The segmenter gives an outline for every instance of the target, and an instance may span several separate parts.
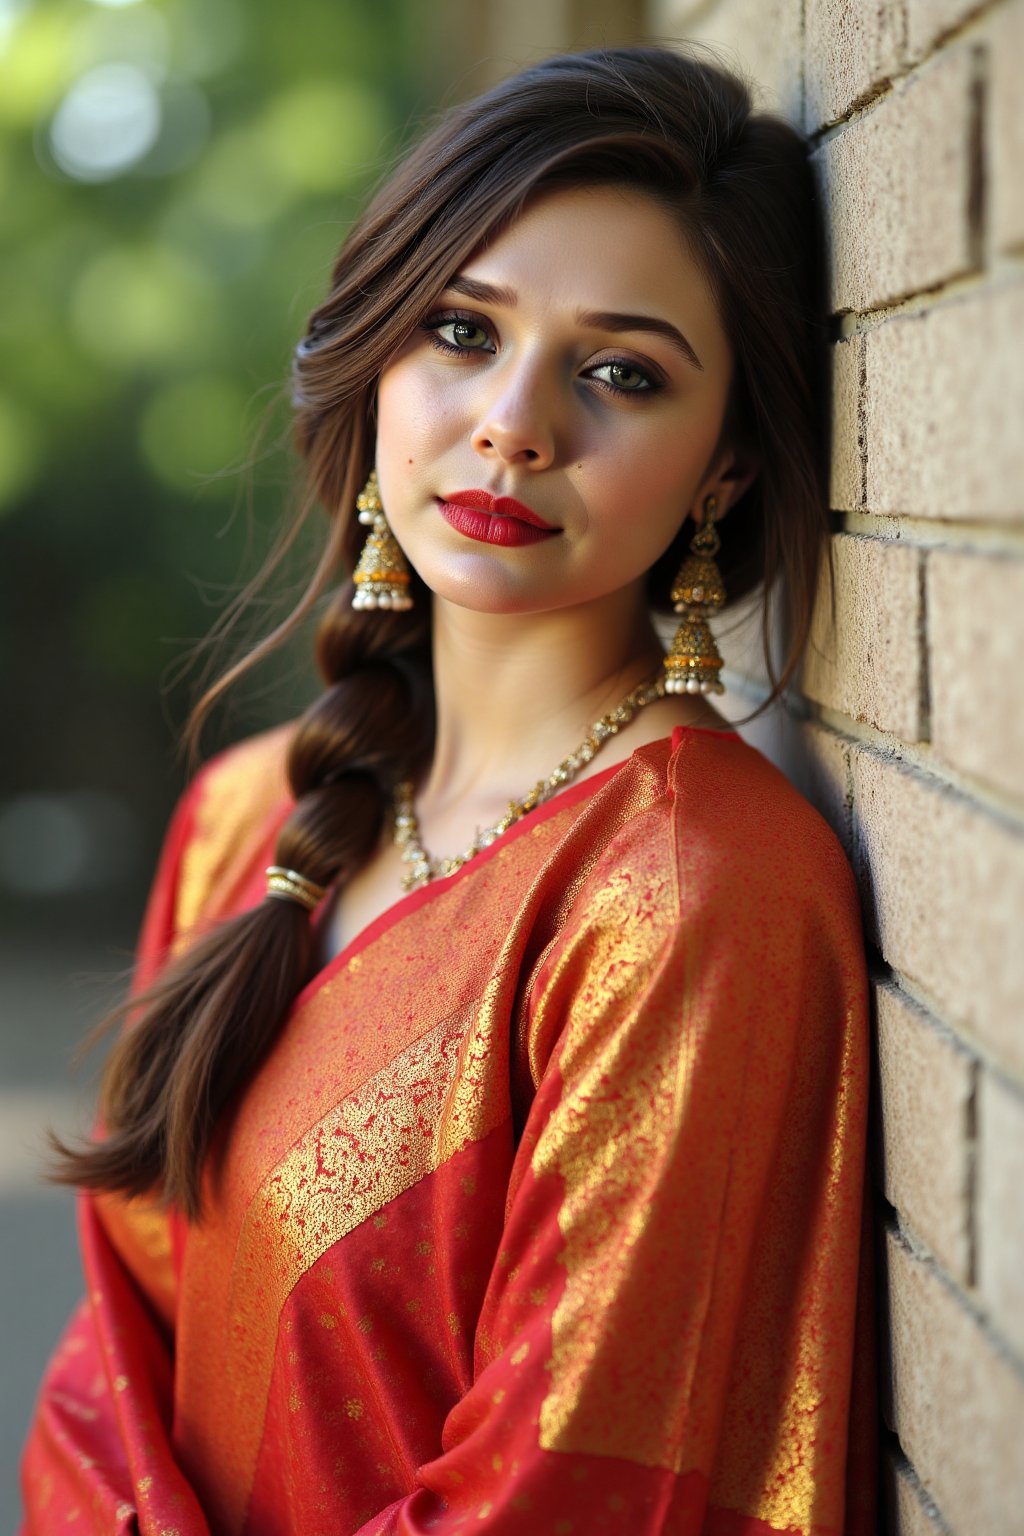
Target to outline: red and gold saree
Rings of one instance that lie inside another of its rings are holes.
[[[192,1227],[148,1201],[82,1197],[79,1213],[88,1294],[61,1341],[44,1382],[24,1461],[26,1531],[158,1536],[452,1536],[452,1532],[750,1536],[871,1531],[870,1388],[858,1365],[871,1312],[861,1240],[867,1073],[866,983],[853,878],[831,831],[767,761],[732,733],[682,729],[540,807],[454,876],[405,897],[309,983],[222,1132],[206,1173],[204,1221]],[[260,900],[277,827],[288,811],[281,732],[230,751],[200,774],[174,819],[143,930],[143,976],[194,928]]]

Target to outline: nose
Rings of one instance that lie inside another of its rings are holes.
[[[547,468],[555,459],[557,438],[556,419],[557,404],[553,398],[554,388],[552,381],[544,382],[540,369],[524,361],[502,370],[500,377],[491,376],[491,386],[482,402],[477,423],[471,434],[471,445],[482,457],[534,469]]]

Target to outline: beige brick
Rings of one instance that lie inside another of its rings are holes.
[[[918,60],[929,50],[939,37],[944,35],[981,6],[985,0],[906,0],[907,52],[911,60]]]
[[[929,1265],[913,1257],[892,1233],[886,1245],[894,1426],[904,1450],[924,1486],[958,1536],[1010,1536],[1021,1531],[1024,1500],[1024,1380],[996,1350],[960,1298],[944,1285]]]
[[[934,551],[927,558],[927,616],[932,738],[937,754],[956,768],[1024,801],[1024,672],[1019,665],[1024,643],[1024,561],[947,551]]]
[[[889,964],[928,991],[943,1016],[971,1031],[1012,1071],[1024,1074],[1024,1034],[1019,1027],[1024,1001],[1024,946],[1020,941],[1021,914],[1024,910],[1024,837],[924,775],[868,748],[852,749],[854,829],[867,923]]]
[[[1024,1141],[1024,1088],[1013,1090],[987,1072],[979,1084],[978,1129],[978,1275],[980,1291],[996,1325],[1024,1360]]]
[[[990,148],[988,169],[989,177],[992,237],[997,250],[1008,251],[1024,246],[1024,116],[1020,101],[1021,68],[1024,57],[1024,4],[1017,0],[992,18],[988,41],[990,85],[989,90],[990,114],[987,137]]]
[[[886,84],[900,64],[902,25],[899,7],[891,5],[866,5],[855,0],[807,0],[805,19],[805,120],[808,133],[839,119]]]
[[[873,512],[911,514],[928,517],[1012,519],[1024,515],[1024,378],[1019,337],[1024,333],[1024,284],[1007,284],[935,307],[919,316],[897,318],[866,333],[865,429],[867,453],[867,508]]]
[[[834,510],[858,510],[864,505],[863,471],[863,438],[860,415],[861,409],[860,395],[864,348],[864,337],[859,335],[846,342],[838,343],[832,347],[832,444],[830,504]]]
[[[655,0],[649,5],[646,32],[649,37],[683,40],[711,44],[726,66],[737,70],[749,80],[756,105],[781,113],[798,125],[801,120],[802,39],[801,34],[801,7],[792,0],[721,0],[712,7],[689,0]]]
[[[790,775],[797,786],[826,819],[840,840],[849,859],[853,861],[851,822],[851,797],[849,783],[849,742],[835,733],[813,722],[805,722],[800,729],[799,752],[795,769]]]
[[[889,1536],[948,1536],[949,1529],[907,1465],[890,1452],[883,1457],[882,1474],[884,1503],[888,1521],[886,1528]]]
[[[892,732],[911,742],[922,735],[919,550],[906,545],[843,534],[832,539],[835,574],[836,622],[832,628],[828,581],[823,577],[803,671],[803,690],[808,696],[855,719]]]
[[[969,1277],[968,1203],[968,1109],[972,1087],[972,1065],[969,1056],[929,1018],[889,985],[878,985],[875,990],[878,1049],[878,1078],[882,1148],[878,1166],[885,1196],[950,1273],[966,1284]]]
[[[958,46],[895,88],[892,94],[825,143],[817,153],[831,243],[831,303],[834,310],[856,312],[873,309],[972,270],[977,263],[969,220],[972,184],[971,127],[973,109],[973,67],[971,50]]]

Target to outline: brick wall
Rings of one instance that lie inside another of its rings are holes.
[[[883,1317],[884,1445],[888,1530],[910,1535],[1001,1536],[1024,1531],[1024,270],[1024,122],[1019,81],[1024,60],[1024,0],[972,5],[961,0],[653,0],[647,22],[651,38],[708,40],[763,87],[761,98],[812,135],[830,228],[835,407],[832,499],[839,625],[830,633],[822,613],[804,672],[802,699],[751,734],[794,775],[834,824],[859,875],[873,978],[877,1093],[874,1152]],[[759,694],[742,629],[726,642],[735,710]]]

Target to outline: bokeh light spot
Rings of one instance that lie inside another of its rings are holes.
[[[50,145],[55,161],[68,175],[83,181],[103,181],[121,174],[144,157],[157,141],[161,123],[161,107],[158,93],[150,77],[134,64],[113,63],[97,66],[75,82],[56,111],[50,130]]]
[[[247,127],[224,130],[210,147],[197,168],[196,204],[208,218],[221,225],[261,229],[277,217],[292,203],[294,190],[269,161],[263,136],[258,130]]]
[[[29,0],[0,0],[0,51],[5,47],[15,28],[20,18],[28,8]]]
[[[121,368],[199,358],[217,349],[221,329],[213,285],[201,269],[174,251],[155,246],[107,252],[92,260],[71,294],[71,323],[80,345],[89,353],[108,364]]]
[[[245,449],[246,396],[230,378],[210,374],[167,385],[152,397],[143,413],[140,425],[140,446],[148,463],[165,484],[194,493],[200,489],[229,498],[236,496],[239,485],[239,464]]]
[[[8,30],[4,52],[3,82],[0,91],[0,121],[13,125],[28,128],[49,108],[65,87],[73,72],[73,35],[64,11],[37,7],[15,14],[15,23]]]
[[[268,109],[263,125],[268,160],[288,183],[304,192],[327,193],[345,187],[381,157],[383,140],[388,127],[388,116],[382,99],[369,87],[349,81],[311,80],[289,88],[278,95]]]
[[[131,871],[139,855],[140,831],[136,817],[119,799],[102,791],[83,789],[60,794],[28,794],[11,798],[0,809],[0,885],[25,896],[46,896],[77,891],[100,890],[122,881]]]

